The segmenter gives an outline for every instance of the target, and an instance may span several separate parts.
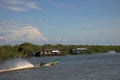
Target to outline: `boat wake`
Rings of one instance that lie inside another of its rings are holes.
[[[24,59],[15,59],[13,60],[5,61],[3,65],[0,66],[0,72],[8,71],[21,69],[33,67],[35,66],[28,61]]]

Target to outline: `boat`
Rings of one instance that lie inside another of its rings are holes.
[[[59,61],[60,63],[60,59],[54,59],[56,60],[46,62],[46,63],[42,65],[38,64],[30,67],[20,68],[13,68],[2,70],[0,70],[0,73],[4,72],[17,71],[18,70],[31,69],[43,67],[51,66],[56,65]]]
[[[56,59],[56,60],[45,62],[46,63],[40,66],[49,66],[56,65],[59,61],[60,63],[60,59]]]

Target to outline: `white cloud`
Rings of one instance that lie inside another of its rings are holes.
[[[0,36],[0,40],[4,40],[4,37]]]
[[[13,6],[6,6],[7,9],[15,11],[28,11],[28,9],[23,7]]]
[[[15,29],[11,28],[12,29],[5,27],[6,28],[2,28],[4,27],[0,28],[0,31],[3,31],[1,32],[0,33],[0,43],[5,44],[7,43],[12,44],[17,44],[17,42],[21,43],[26,42],[39,43],[44,41],[48,41],[48,40],[37,28],[30,26],[26,26],[24,27],[18,27],[20,28],[16,27]]]
[[[30,8],[37,9],[42,9],[36,5],[38,4],[32,2],[28,2],[27,4],[26,2],[26,6]]]
[[[1,7],[4,8],[14,11],[27,11],[31,9],[43,9],[41,8],[40,8],[36,2],[34,2],[27,0],[1,0],[0,3]]]

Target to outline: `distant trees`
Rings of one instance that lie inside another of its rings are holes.
[[[41,45],[37,45],[29,43],[25,42],[27,43],[25,43],[18,45],[13,46],[9,45],[6,45],[0,46],[0,60],[2,59],[6,59],[20,57],[27,57],[25,56],[29,57],[31,56],[31,52],[35,52],[47,49],[58,49],[61,53],[62,55],[66,55],[71,54],[72,50],[72,49],[81,48],[87,48],[88,50],[88,52],[87,53],[83,53],[85,54],[100,53],[107,52],[111,50],[113,50],[117,52],[120,52],[120,46],[112,45],[107,45],[109,46],[103,45],[69,45],[55,44],[57,45],[46,44],[39,46]]]
[[[19,51],[18,53],[17,49],[10,45],[6,45],[4,46],[0,46],[0,59],[4,59],[13,58],[17,57],[19,55]]]
[[[38,51],[42,49],[42,47],[40,46],[29,43],[24,43],[20,45],[19,44],[18,51],[19,52],[23,55],[22,56],[26,57],[30,57],[32,55],[31,52]]]

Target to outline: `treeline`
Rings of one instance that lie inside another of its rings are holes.
[[[40,50],[47,49],[58,49],[61,53],[61,55],[67,55],[72,53],[72,49],[81,48],[87,48],[88,50],[88,52],[83,54],[101,53],[106,52],[113,50],[119,53],[120,51],[120,46],[112,45],[106,45],[108,46],[104,45],[69,45],[55,44],[57,45],[46,44],[39,46],[41,45],[37,45],[29,43],[24,43],[22,44],[13,46],[9,45],[6,45],[0,46],[0,60],[5,59],[20,57],[25,57],[23,56],[27,55],[31,56],[31,52],[42,51]]]

